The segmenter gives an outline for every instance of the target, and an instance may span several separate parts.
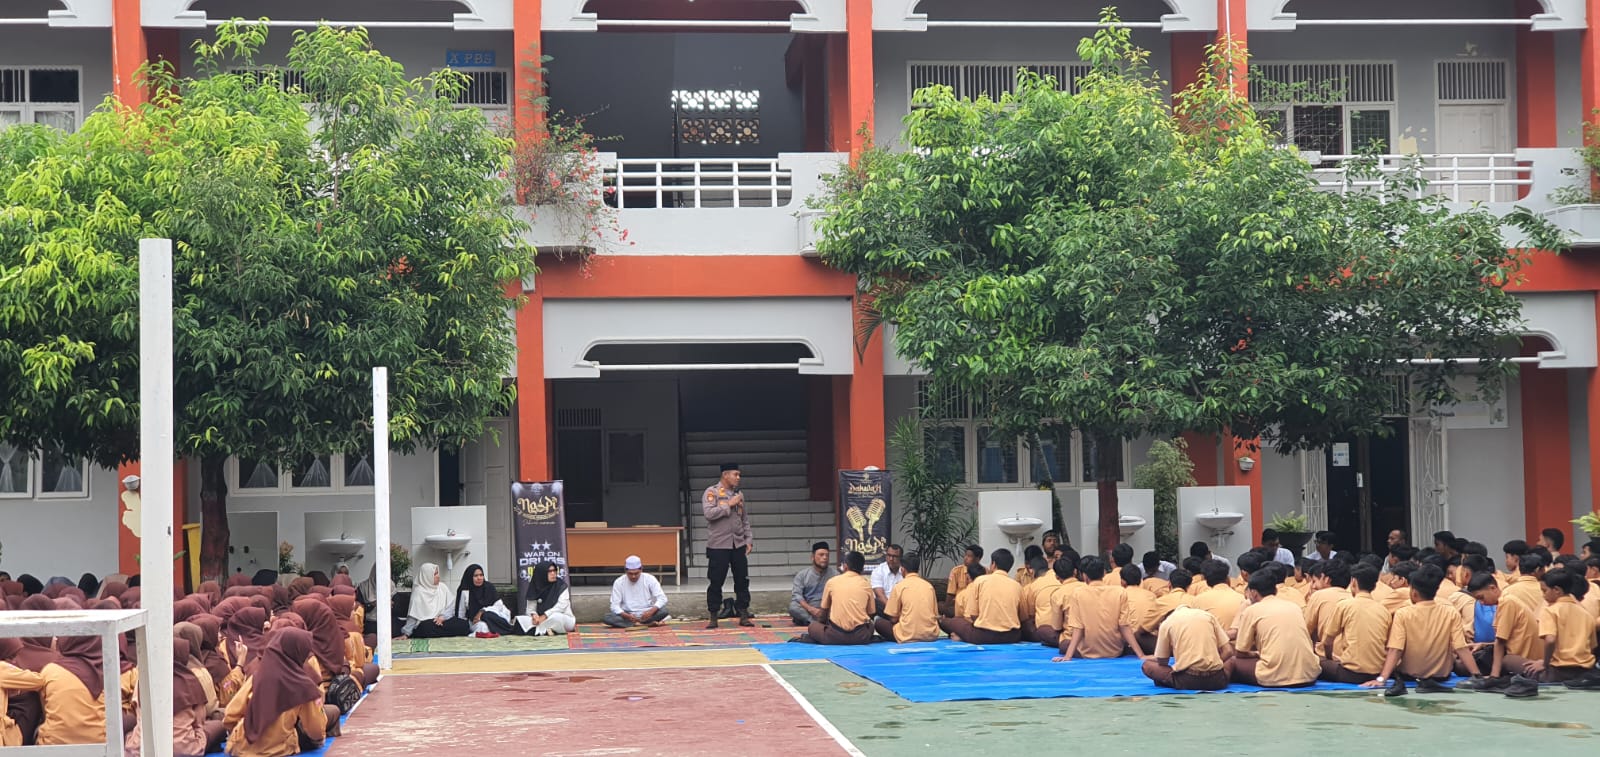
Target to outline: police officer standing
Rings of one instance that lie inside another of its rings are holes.
[[[723,584],[731,567],[734,580],[735,605],[741,626],[754,626],[750,609],[748,557],[753,548],[753,539],[744,497],[739,487],[741,473],[738,464],[726,463],[721,466],[720,481],[706,489],[701,503],[708,525],[706,554],[708,559],[708,585],[706,596],[709,618],[706,629],[716,629],[723,600]]]

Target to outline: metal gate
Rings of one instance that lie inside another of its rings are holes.
[[[1326,530],[1328,526],[1327,493],[1327,463],[1325,450],[1319,448],[1312,450],[1303,450],[1298,453],[1300,468],[1302,514],[1306,517],[1308,529],[1312,531]]]
[[[1442,418],[1435,415],[1410,418],[1411,527],[1413,543],[1428,543],[1433,533],[1448,528],[1447,506],[1448,500],[1447,477],[1447,438]]]

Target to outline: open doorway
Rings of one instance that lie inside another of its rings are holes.
[[[1390,418],[1388,435],[1353,436],[1337,440],[1326,448],[1328,529],[1336,535],[1336,548],[1372,552],[1376,545],[1383,543],[1388,532],[1393,529],[1411,530],[1410,423],[1404,418]]]

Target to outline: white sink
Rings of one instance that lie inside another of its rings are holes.
[[[470,542],[470,537],[463,535],[431,535],[424,538],[428,546],[447,552],[455,552],[464,549]]]
[[[368,545],[364,539],[356,538],[331,538],[320,540],[318,544],[323,549],[329,553],[337,560],[344,561],[356,556]]]
[[[1132,535],[1142,528],[1147,525],[1147,521],[1142,517],[1135,515],[1121,515],[1118,522],[1119,532],[1122,537],[1126,538]]]
[[[1014,539],[1028,535],[1043,526],[1043,521],[1037,518],[1027,517],[1009,517],[997,520],[997,525],[1005,535]]]
[[[1221,531],[1232,527],[1241,521],[1245,515],[1235,512],[1220,512],[1215,511],[1208,513],[1197,514],[1196,519],[1199,524],[1214,531]]]

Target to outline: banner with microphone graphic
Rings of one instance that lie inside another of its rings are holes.
[[[871,567],[884,561],[891,536],[892,475],[887,470],[840,470],[839,475],[839,507],[838,518],[841,550],[859,552],[864,556],[867,566]]]

